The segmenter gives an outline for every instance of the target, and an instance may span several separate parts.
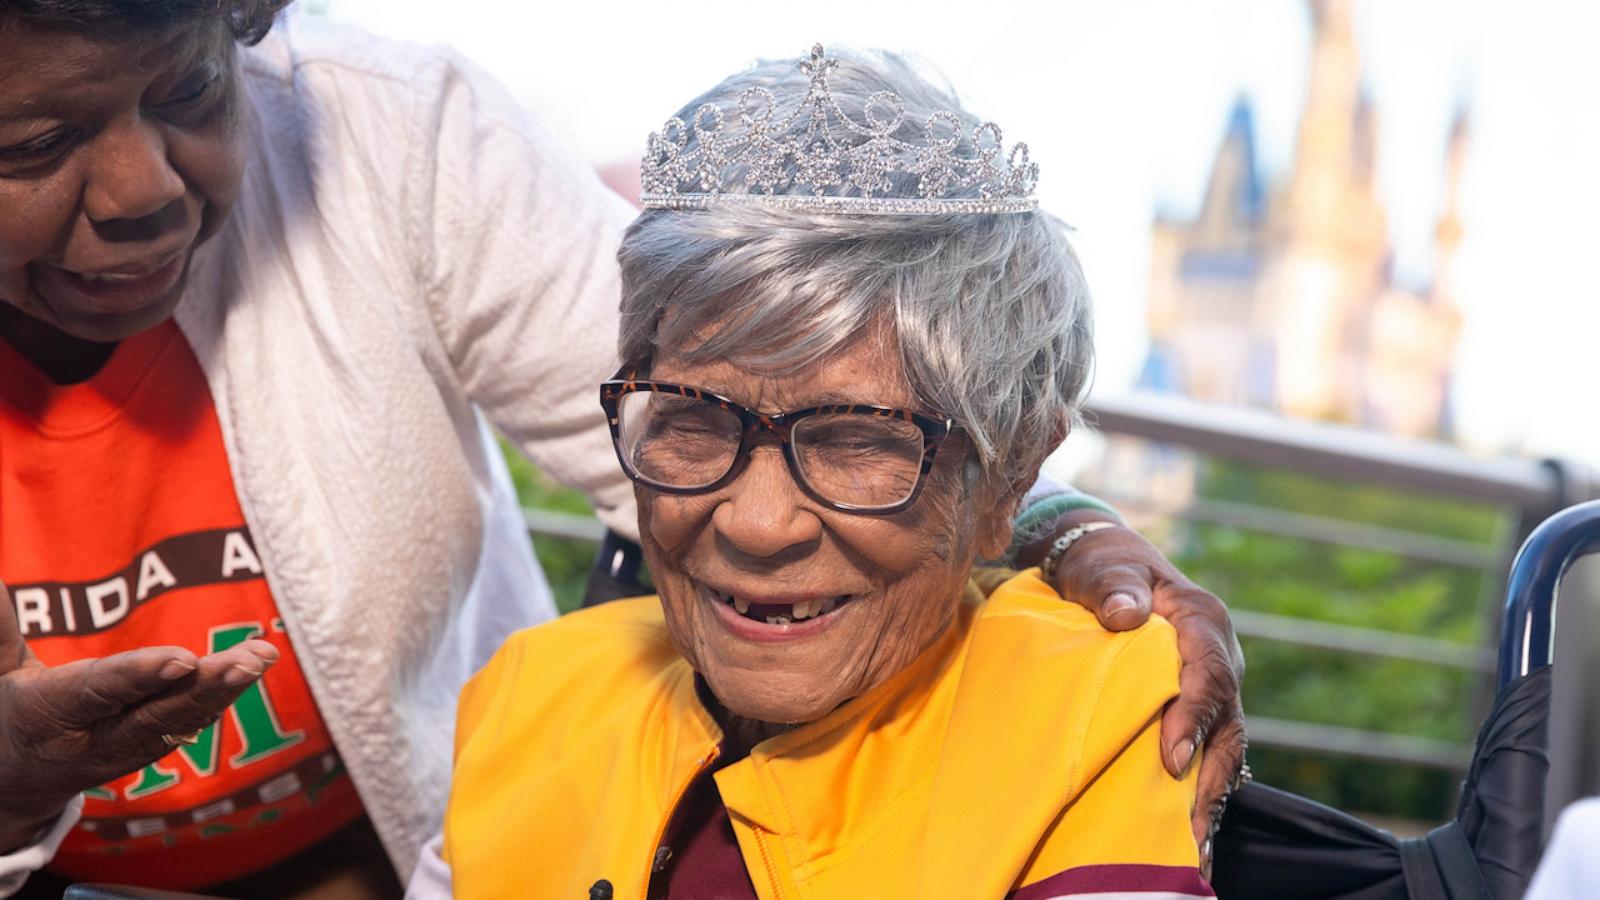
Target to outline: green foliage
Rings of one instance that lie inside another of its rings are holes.
[[[598,548],[593,541],[541,536],[533,541],[536,554],[553,591],[559,612],[565,614],[580,607],[589,572]],[[508,444],[502,441],[502,447],[521,505],[576,515],[592,515],[591,508],[582,493],[564,486],[539,470]]]
[[[531,507],[578,515],[592,515],[592,509],[582,493],[564,485],[542,472],[507,443],[502,441],[502,449],[520,501],[524,507]]]
[[[1205,523],[1190,523],[1178,530],[1174,561],[1198,582],[1217,593],[1233,608],[1465,642],[1485,642],[1489,612],[1482,607],[1488,574],[1469,568],[1420,562],[1386,550],[1343,546]],[[1248,670],[1243,693],[1247,714],[1364,729],[1469,744],[1483,710],[1480,704],[1488,679],[1481,673],[1417,662],[1321,650],[1260,639],[1244,639]],[[1215,461],[1203,469],[1198,490],[1200,496],[1490,546],[1500,528],[1497,509],[1461,501]],[[1460,773],[1278,748],[1253,747],[1250,762],[1259,780],[1347,809],[1420,820],[1442,820],[1454,809]]]
[[[1392,816],[1416,821],[1427,826],[1441,823],[1454,815],[1460,784],[1459,774],[1424,767],[1404,766],[1269,747],[1251,747],[1249,760],[1258,781],[1289,790],[1339,809],[1365,816]]]
[[[1212,460],[1202,477],[1202,496],[1324,516],[1400,530],[1485,544],[1495,539],[1497,512],[1485,504],[1427,493],[1407,492],[1337,479],[1314,477],[1288,470],[1262,469],[1228,461]]]

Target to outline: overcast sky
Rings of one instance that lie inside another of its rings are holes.
[[[1264,164],[1275,177],[1289,164],[1305,83],[1311,22],[1305,5],[1287,0],[1119,0],[1115,2],[920,2],[901,5],[832,0],[761,4],[733,0],[638,4],[552,2],[512,4],[499,0],[315,0],[332,17],[397,37],[452,44],[488,68],[595,161],[638,159],[646,135],[683,102],[756,57],[800,56],[817,40],[913,51],[943,71],[975,112],[1002,125],[1007,141],[1026,140],[1041,168],[1040,201],[1073,225],[1096,298],[1099,393],[1126,390],[1142,363],[1150,220],[1157,208],[1182,214],[1195,208],[1232,102],[1242,92],[1253,102]],[[1594,287],[1600,201],[1600,5],[1537,0],[1508,4],[1438,0],[1370,0],[1357,11],[1357,37],[1381,128],[1378,169],[1401,277],[1424,283],[1431,268],[1431,238],[1446,131],[1458,102],[1470,103],[1474,139],[1463,192],[1465,235],[1457,281],[1467,319],[1457,367],[1456,419],[1465,443],[1477,449],[1570,455],[1600,466],[1600,411],[1593,360],[1600,356],[1600,292]]]

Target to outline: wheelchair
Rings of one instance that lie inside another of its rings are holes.
[[[1514,560],[1508,586],[1498,662],[1498,688],[1493,708],[1479,731],[1455,818],[1419,839],[1401,839],[1327,806],[1259,784],[1245,785],[1231,797],[1216,839],[1213,886],[1219,898],[1257,898],[1277,900],[1506,900],[1523,896],[1542,855],[1545,781],[1549,766],[1545,748],[1550,707],[1556,598],[1563,576],[1577,558],[1600,551],[1600,501],[1590,501],[1555,514],[1533,531]]]

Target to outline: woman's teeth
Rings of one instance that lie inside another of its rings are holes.
[[[80,278],[91,283],[126,283],[138,281],[148,277],[150,273],[138,274],[128,274],[106,273],[95,274],[87,273],[75,273]]]
[[[742,616],[771,625],[786,625],[827,614],[849,600],[849,594],[790,604],[754,604],[737,596],[722,594],[720,600],[730,605]]]
[[[826,598],[794,605],[794,614],[797,619],[811,618],[825,614],[834,610],[839,602],[838,598]]]

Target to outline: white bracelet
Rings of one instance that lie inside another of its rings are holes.
[[[1081,524],[1073,527],[1062,534],[1054,541],[1039,564],[1040,571],[1047,584],[1055,587],[1056,571],[1060,562],[1067,550],[1083,537],[1091,532],[1109,528],[1119,527],[1115,522],[1095,521]]]

